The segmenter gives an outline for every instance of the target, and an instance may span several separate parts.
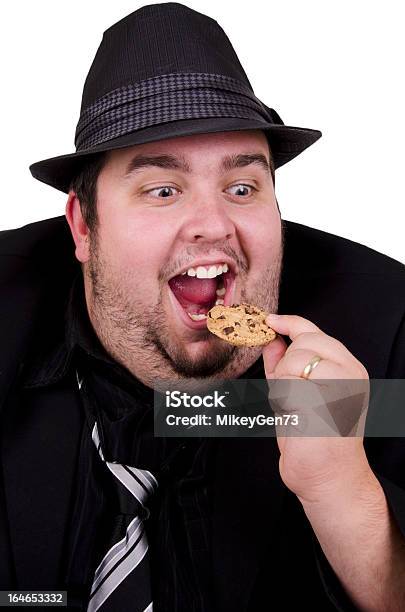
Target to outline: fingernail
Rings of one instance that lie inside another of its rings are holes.
[[[281,318],[281,315],[275,313],[273,314],[269,314],[266,319],[267,322],[267,320],[272,321],[276,321]]]

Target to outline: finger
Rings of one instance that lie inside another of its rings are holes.
[[[315,324],[308,320],[297,315],[289,315],[269,314],[265,320],[268,325],[278,333],[289,336],[293,340],[302,333],[309,332],[322,332]]]
[[[320,331],[314,332],[304,332],[295,338],[288,348],[287,353],[289,354],[297,350],[304,350],[313,351],[314,354],[318,354],[323,357],[344,365],[354,360],[354,356],[349,351],[340,341]]]
[[[278,363],[275,368],[274,374],[277,379],[283,377],[291,376],[292,377],[302,377],[303,373],[305,367],[315,355],[319,354],[322,358],[311,372],[310,379],[321,379],[354,378],[354,374],[347,370],[340,364],[325,357],[313,350],[300,349],[290,352],[286,352],[282,359]]]
[[[266,378],[271,378],[275,368],[281,359],[284,355],[287,349],[287,345],[285,341],[281,336],[277,336],[273,341],[268,344],[264,346],[262,353],[266,376]]]

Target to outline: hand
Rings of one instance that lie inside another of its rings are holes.
[[[368,463],[363,444],[364,425],[369,398],[369,378],[366,368],[348,350],[341,342],[323,332],[313,323],[299,316],[291,315],[269,315],[265,321],[279,334],[290,336],[292,342],[288,348],[284,340],[279,336],[262,350],[266,376],[269,381],[269,400],[273,409],[278,415],[293,414],[298,425],[276,426],[277,439],[280,452],[280,474],[283,481],[302,501],[315,500],[330,490],[341,489],[347,479],[360,478],[371,469]],[[322,358],[307,380],[301,376],[305,367],[316,354]]]

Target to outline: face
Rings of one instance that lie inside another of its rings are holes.
[[[73,194],[68,219],[73,229],[77,257],[83,264],[87,306],[92,324],[105,349],[132,373],[152,387],[155,379],[223,379],[240,376],[261,354],[261,348],[238,348],[231,346],[209,332],[203,315],[219,298],[227,305],[243,302],[252,303],[270,312],[277,312],[282,250],[282,227],[269,168],[269,151],[266,138],[260,130],[179,137],[110,152],[97,184],[97,206],[99,222],[97,234],[86,236],[78,230],[81,222],[78,203]],[[210,276],[220,273],[218,277],[199,279],[203,269]],[[223,263],[229,268],[221,273]]]

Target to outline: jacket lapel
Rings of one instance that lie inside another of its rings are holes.
[[[13,551],[18,588],[50,588],[60,583],[60,574],[63,557],[63,543],[71,506],[78,447],[80,437],[82,418],[73,393],[67,389],[46,388],[44,394],[40,390],[24,391],[31,395],[29,402],[16,396],[8,404],[3,435],[3,446],[4,486],[11,544]]]
[[[243,611],[247,608],[251,591],[254,585],[261,561],[271,545],[277,531],[274,527],[278,521],[286,489],[280,478],[278,464],[280,456],[276,438],[245,438],[241,439],[227,438],[217,440],[214,474],[213,511],[213,531],[212,542],[214,599],[217,609],[223,612]]]

